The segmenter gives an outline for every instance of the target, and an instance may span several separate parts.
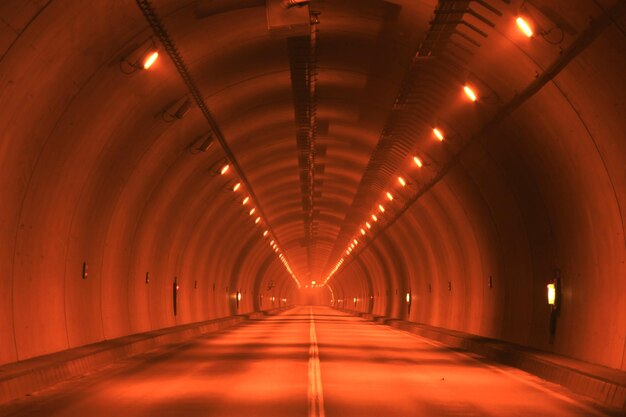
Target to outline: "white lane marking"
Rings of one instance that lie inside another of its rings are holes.
[[[315,328],[313,312],[311,307],[310,312],[310,343],[308,369],[308,403],[309,417],[325,417],[320,367],[319,352]]]
[[[539,383],[514,374],[510,370],[522,372],[533,378],[537,378],[542,381],[558,386],[559,388],[571,391],[559,384],[544,380],[539,377],[518,368],[510,367],[506,365],[499,365],[506,368],[502,368],[487,363],[474,357],[468,352],[460,352],[453,350],[453,347],[444,344],[444,343],[428,339],[424,337],[408,331],[397,329],[387,325],[388,329],[417,339],[427,344],[445,349],[454,355],[463,358],[468,358],[473,361],[492,370],[547,394],[548,395],[580,408],[596,416],[603,417],[607,417],[607,414],[588,405],[583,402],[544,386]],[[572,395],[584,396],[572,392]]]

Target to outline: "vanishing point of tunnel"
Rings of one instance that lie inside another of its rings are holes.
[[[0,0],[0,416],[370,417],[375,416],[475,417],[626,416],[626,0]]]

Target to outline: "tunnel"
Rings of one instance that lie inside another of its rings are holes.
[[[615,0],[1,0],[0,5],[0,416],[434,416],[625,416],[626,405],[626,1]]]

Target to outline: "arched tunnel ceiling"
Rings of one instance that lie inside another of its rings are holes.
[[[554,349],[572,356],[618,368],[625,366],[625,314],[612,314],[609,306],[626,302],[624,221],[626,202],[626,115],[624,111],[626,52],[624,5],[620,0],[585,1],[551,0],[516,1],[314,0],[303,7],[282,8],[279,0],[151,1],[224,138],[227,149],[222,148],[167,51],[135,1],[8,1],[0,4],[0,130],[1,186],[2,270],[0,338],[14,342],[1,352],[1,363],[112,337],[237,312],[232,291],[249,292],[246,308],[257,309],[264,298],[295,298],[296,284],[277,256],[282,253],[302,287],[327,281],[333,299],[373,299],[365,309],[402,317],[404,292],[438,297],[413,309],[409,318],[543,348],[551,348],[542,330],[543,283],[556,268],[569,275],[572,285],[563,295],[580,308],[563,312],[568,330]],[[173,276],[184,290],[197,287],[202,294],[182,306],[178,318],[153,300],[169,298]],[[127,59],[135,59],[151,41],[161,53],[153,68],[128,73]],[[90,275],[106,278],[74,290],[71,276],[84,261],[90,265]],[[514,22],[522,14],[535,23],[536,35],[527,39]],[[598,335],[598,341],[581,343],[574,326]],[[178,119],[171,114],[188,98],[193,106]],[[463,93],[464,84],[476,89],[478,100],[471,103]],[[144,294],[146,270],[159,286]],[[205,152],[198,149],[209,134],[215,142]],[[486,277],[497,282],[491,294],[484,291]],[[87,329],[72,321],[91,320],[100,324]],[[455,288],[453,304],[445,300],[446,288]],[[435,126],[446,135],[441,142],[432,133]],[[355,238],[359,243],[349,255],[345,252]],[[207,302],[222,291],[223,301]],[[249,186],[231,189],[244,178]],[[241,203],[252,192],[257,201]],[[222,176],[219,171],[227,163],[232,167]],[[601,343],[609,347],[604,354],[596,347]]]

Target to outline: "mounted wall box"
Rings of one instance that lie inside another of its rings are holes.
[[[177,281],[177,277],[174,277],[173,285],[172,287],[173,295],[172,293],[173,299],[173,311],[175,317],[177,314],[178,298],[179,286]]]
[[[145,277],[145,283],[148,284],[150,283],[150,273],[148,272],[146,272]]]
[[[88,266],[87,262],[83,262],[82,267],[82,279],[87,279],[88,277]]]

